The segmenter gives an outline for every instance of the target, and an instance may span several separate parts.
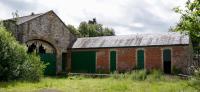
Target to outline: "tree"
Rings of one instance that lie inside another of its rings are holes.
[[[179,22],[173,30],[176,31],[178,31],[182,33],[190,35],[191,38],[193,43],[199,43],[200,41],[200,0],[192,0],[194,1],[188,0],[186,3],[185,9],[182,9],[179,7],[174,8],[174,11],[177,13],[181,14],[180,22]]]
[[[27,50],[26,46],[22,45],[19,44],[15,39],[2,25],[2,22],[0,25],[0,81],[20,80],[35,81],[39,81],[40,79],[43,75],[43,71],[45,67],[40,60],[40,58],[34,54],[27,54]]]
[[[193,44],[195,43],[199,44],[200,40],[200,0],[189,0],[186,2],[185,9],[181,9],[178,7],[174,8],[175,12],[179,13],[180,15],[181,13],[181,17],[180,21],[173,30],[174,31],[178,31],[182,33],[187,34],[189,35],[191,39]],[[189,72],[193,72],[193,75],[189,83],[188,84],[193,87],[199,91],[200,91],[200,84],[199,86],[200,80],[200,67],[198,63],[200,63],[195,61],[191,63],[193,64],[191,65],[190,65],[188,70]],[[198,45],[193,45],[195,49],[193,50],[199,51]],[[199,56],[197,53],[198,58],[197,58],[199,62]]]
[[[81,35],[79,31],[72,25],[67,25],[67,27],[70,32],[78,37],[81,37]]]
[[[93,21],[90,20],[88,23],[84,21],[80,23],[80,24],[77,30],[74,26],[70,25],[67,26],[71,33],[72,33],[78,37],[90,37],[105,36],[111,36],[115,35],[114,29],[106,28],[104,28],[102,24],[98,24],[96,21],[96,19],[93,19]]]

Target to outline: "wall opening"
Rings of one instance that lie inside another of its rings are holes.
[[[67,53],[62,53],[62,71],[65,72],[66,72],[67,64]]]
[[[169,49],[164,49],[163,52],[163,65],[164,73],[169,74],[171,73],[171,50]]]
[[[47,65],[44,72],[44,75],[52,76],[56,75],[56,49],[49,43],[45,41],[39,40],[29,40],[31,41],[27,41],[26,44],[28,48],[28,51],[26,52],[31,53],[36,52],[39,56],[40,54],[40,58],[43,63]]]

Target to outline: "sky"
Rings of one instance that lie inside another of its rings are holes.
[[[12,12],[18,11],[19,16],[30,15],[32,12],[37,13],[43,13],[52,10],[63,20],[66,25],[70,24],[76,26],[74,27],[79,27],[80,22],[85,21],[91,20],[96,17],[98,23],[103,24],[105,28],[106,27],[112,28],[114,29],[116,34],[119,35],[125,35],[137,33],[168,32],[169,28],[176,25],[180,18],[180,15],[175,13],[172,9],[175,7],[179,6],[184,7],[186,0],[0,0],[0,19],[5,19],[12,18]]]

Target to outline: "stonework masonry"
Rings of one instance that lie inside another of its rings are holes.
[[[68,53],[67,48],[71,48],[69,47],[73,45],[72,44],[76,39],[76,37],[70,33],[66,26],[53,11],[50,11],[33,19],[18,25],[12,20],[6,21],[4,23],[7,29],[11,31],[16,38],[16,39],[22,43],[26,43],[30,41],[39,40],[45,43],[47,43],[49,44],[55,49],[56,57],[57,74],[62,72],[62,53]]]

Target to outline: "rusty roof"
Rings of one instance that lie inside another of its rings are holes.
[[[188,35],[184,35],[179,33],[171,32],[167,32],[169,33],[150,33],[136,34],[128,35],[112,36],[94,37],[78,38],[74,44],[72,48],[96,48],[113,47],[126,47],[143,46],[154,46],[159,45],[157,46],[166,45],[185,45],[189,44],[189,37]]]

